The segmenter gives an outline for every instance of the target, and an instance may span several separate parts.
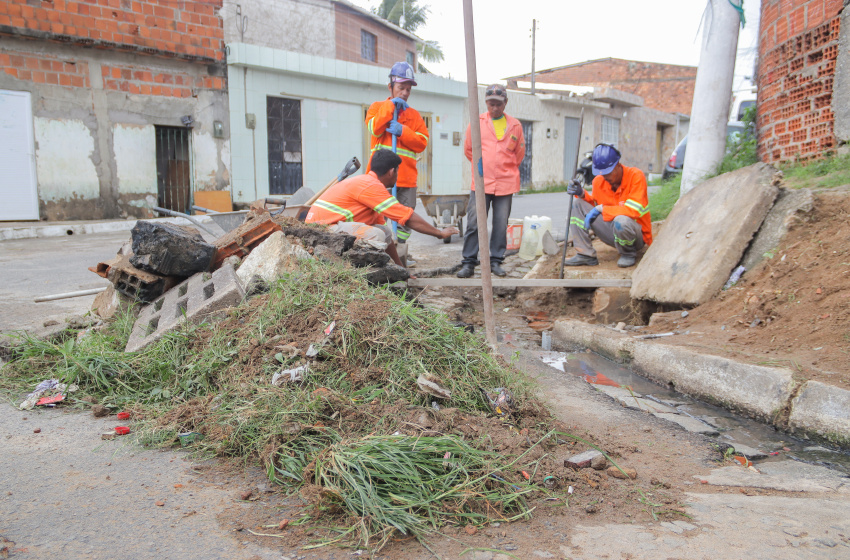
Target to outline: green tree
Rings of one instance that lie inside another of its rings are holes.
[[[428,6],[418,6],[418,0],[382,0],[379,6],[372,10],[376,15],[393,23],[412,33],[421,25],[426,22],[429,11]],[[423,41],[417,43],[417,58],[430,62],[439,62],[444,59],[444,55],[437,41]],[[427,69],[420,64],[418,71],[428,73]]]

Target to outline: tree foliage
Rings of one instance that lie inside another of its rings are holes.
[[[372,10],[374,14],[401,27],[408,32],[414,33],[421,25],[425,23],[429,14],[429,7],[418,5],[418,0],[382,0],[380,4]],[[444,55],[437,41],[422,41],[417,43],[418,58],[430,62],[439,62],[444,59]],[[420,64],[417,70],[428,73],[426,69]]]

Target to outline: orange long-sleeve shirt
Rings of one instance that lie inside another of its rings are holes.
[[[402,161],[398,171],[397,187],[417,187],[417,154],[423,152],[427,146],[429,135],[424,121],[419,113],[413,107],[409,107],[398,115],[398,121],[403,127],[402,134],[397,139],[396,153],[401,157]],[[366,124],[370,134],[370,144],[371,152],[381,149],[387,149],[392,150],[392,135],[386,130],[394,115],[394,105],[389,97],[385,100],[373,103],[367,111]],[[367,164],[366,171],[370,170],[371,165]]]
[[[592,184],[592,194],[585,191],[584,200],[594,205],[603,204],[602,216],[605,221],[610,221],[619,215],[625,215],[634,219],[641,227],[643,240],[648,247],[652,242],[651,216],[648,209],[648,199],[646,179],[642,171],[637,168],[623,166],[623,177],[617,192],[613,191],[612,186],[600,175],[595,177]]]
[[[507,122],[505,132],[501,139],[497,138],[494,126],[489,114],[486,112],[479,115],[479,122],[481,133],[483,172],[485,193],[501,196],[517,193],[520,189],[520,179],[519,166],[525,156],[525,144],[521,123],[516,119],[506,114],[504,115]],[[466,158],[473,163],[472,167],[473,179],[471,190],[475,191],[474,176],[477,172],[477,162],[472,162],[471,127],[467,126],[464,148]]]
[[[372,225],[384,224],[387,217],[403,225],[415,211],[400,204],[396,198],[388,193],[387,188],[378,179],[373,171],[344,180],[329,188],[311,207],[306,217],[306,222],[330,225],[340,222],[356,222]]]

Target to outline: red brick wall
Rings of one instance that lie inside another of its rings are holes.
[[[57,57],[10,51],[0,53],[0,70],[21,80],[29,81],[41,84],[47,84],[71,87],[90,87],[89,70],[87,63],[74,61],[67,57]]]
[[[338,3],[335,3],[336,39],[336,59],[358,63],[375,65],[390,68],[394,62],[406,61],[407,51],[413,52],[415,57],[416,49],[413,40],[397,33],[383,25]],[[366,30],[377,37],[377,50],[375,63],[361,57],[361,30]]]
[[[538,72],[535,78],[537,82],[605,87],[609,87],[641,96],[644,100],[645,106],[662,111],[690,114],[692,104],[697,67],[631,61],[614,58],[588,62],[571,66]],[[522,81],[530,81],[530,73],[510,79]]]
[[[842,0],[762,0],[759,40],[758,98],[757,117],[759,158],[769,163],[818,158],[835,148],[836,140],[833,132],[834,118],[831,104],[839,35]]]
[[[141,66],[110,64],[104,63],[101,68],[104,89],[135,94],[183,98],[195,95],[199,89],[216,90],[224,90],[226,84],[223,78],[206,75],[198,76],[183,72],[164,72],[160,70],[152,70],[150,66]],[[56,56],[14,51],[1,51],[0,56],[0,70],[19,79],[36,83],[62,86],[74,88],[91,88],[88,63],[84,61],[77,61],[68,56]]]
[[[0,0],[0,35],[19,35],[113,48],[117,46],[141,50],[150,54],[169,54],[185,57],[224,61],[223,27],[218,12],[222,5],[222,0],[166,1],[118,0]]]

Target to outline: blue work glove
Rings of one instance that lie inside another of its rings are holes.
[[[592,221],[600,215],[602,211],[602,204],[596,206],[587,214],[585,218],[584,225],[585,230],[590,230]]]
[[[386,130],[391,134],[398,137],[402,134],[403,126],[399,123],[396,120],[391,121]]]
[[[582,198],[584,194],[584,190],[578,180],[574,179],[570,181],[567,187],[567,191],[566,191],[569,195],[573,195]]]
[[[403,99],[399,97],[396,97],[391,100],[400,114],[403,111],[409,107],[408,103]]]
[[[479,175],[483,177],[483,162],[482,158],[479,158],[477,165]]]

